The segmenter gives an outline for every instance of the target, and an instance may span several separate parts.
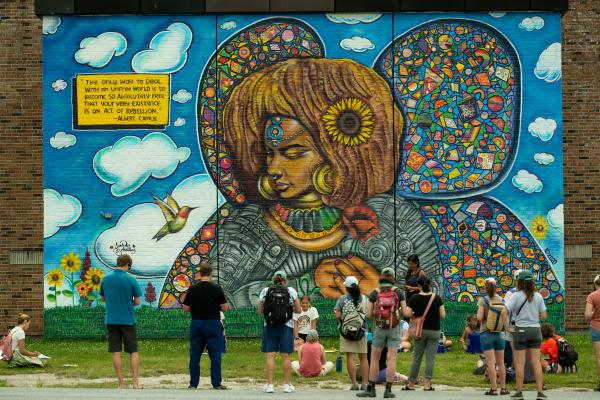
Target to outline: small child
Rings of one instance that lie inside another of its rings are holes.
[[[409,326],[408,322],[402,320],[400,321],[401,327],[402,337],[400,345],[397,350],[399,352],[408,352],[411,350],[412,346],[410,341],[410,337]]]
[[[318,332],[312,328],[307,334],[307,342],[301,345],[298,351],[299,360],[291,363],[292,368],[297,375],[303,377],[312,377],[323,376],[332,371],[334,366],[331,361],[326,362],[324,347],[319,342]]]
[[[541,325],[542,337],[544,340],[541,346],[540,351],[542,357],[541,361],[543,372],[561,373],[562,369],[558,362],[558,340],[562,338],[555,333],[554,327],[549,323],[545,323]]]
[[[467,341],[471,333],[478,332],[480,327],[477,318],[476,314],[469,314],[466,320],[466,325],[464,329],[463,333],[460,339],[460,342],[464,350],[467,351],[468,345]]]

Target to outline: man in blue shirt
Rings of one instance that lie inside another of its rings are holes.
[[[139,359],[137,348],[137,342],[134,311],[133,307],[141,303],[141,291],[135,278],[128,273],[132,265],[132,258],[125,254],[118,257],[117,266],[113,273],[105,277],[101,283],[99,295],[106,306],[105,322],[108,333],[108,350],[112,355],[113,364],[118,380],[118,388],[125,388],[121,363],[121,353],[123,346],[126,353],[130,353],[130,362],[132,374],[132,385],[134,389],[141,389],[138,379]]]

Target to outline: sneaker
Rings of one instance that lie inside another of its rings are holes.
[[[291,393],[295,391],[295,390],[294,386],[290,383],[291,384],[284,384],[283,387],[283,392],[286,393]]]
[[[547,396],[542,392],[538,392],[537,395],[536,400],[542,400],[547,399]]]
[[[197,386],[190,385],[189,384],[188,389],[197,389]]]
[[[356,391],[360,390],[360,389],[359,385],[355,383],[356,384],[352,384],[350,388],[351,391]]]
[[[365,391],[367,390],[367,386],[369,385],[365,384],[361,384],[360,389],[360,390]]]
[[[265,384],[264,387],[263,391],[266,393],[274,393],[274,388],[273,384]]]
[[[228,390],[228,387],[227,387],[223,385],[221,385],[213,387],[214,390]]]
[[[515,400],[523,400],[523,395],[521,391],[515,391],[510,397],[510,399]]]

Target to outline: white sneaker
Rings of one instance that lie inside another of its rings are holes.
[[[283,387],[283,392],[286,393],[291,393],[295,391],[295,390],[294,386],[290,383],[291,384],[284,384]]]
[[[273,384],[265,384],[263,389],[265,393],[274,393],[274,388]]]

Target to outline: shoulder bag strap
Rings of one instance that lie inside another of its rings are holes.
[[[432,292],[431,297],[426,308],[422,317],[425,318],[429,311],[432,304],[434,300],[436,295],[433,293]]]

